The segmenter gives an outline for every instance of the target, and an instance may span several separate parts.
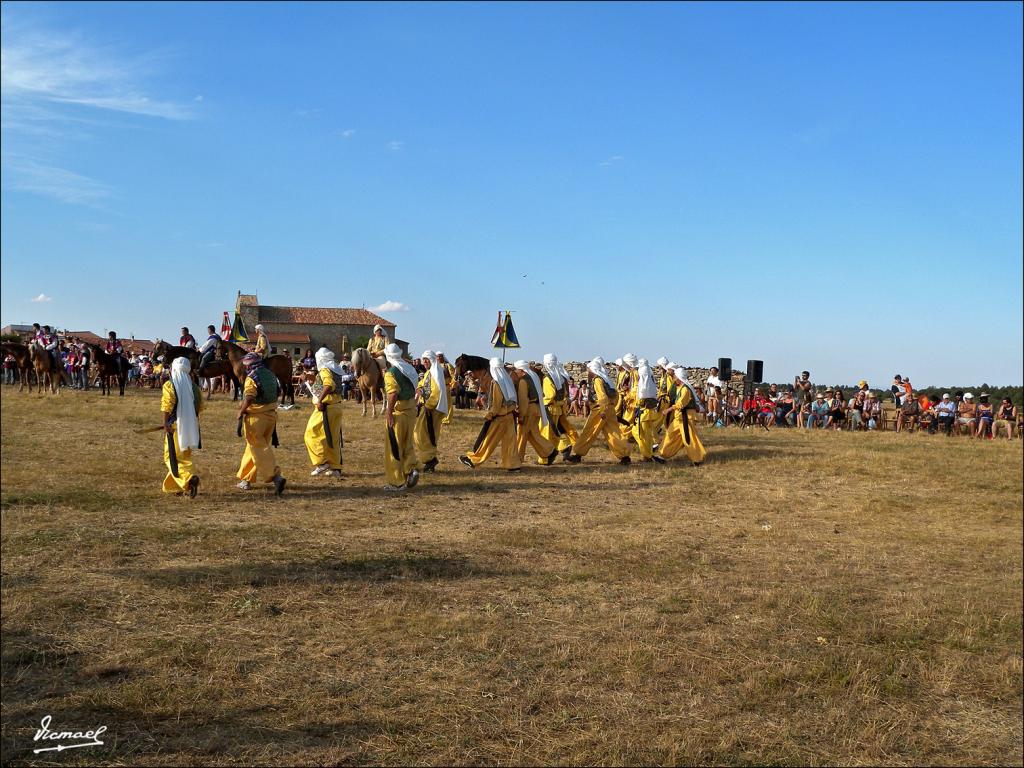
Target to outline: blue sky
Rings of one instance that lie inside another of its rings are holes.
[[[720,356],[763,359],[768,380],[786,380],[805,367],[821,382],[887,381],[898,371],[924,384],[1022,382],[1022,5],[1018,4],[405,4],[3,3],[1,322],[33,322],[152,338],[218,322],[240,288],[271,304],[375,307],[390,301],[405,308],[384,313],[414,346],[486,354],[497,309],[511,309],[527,357],[554,350],[564,359],[662,354],[697,366]]]

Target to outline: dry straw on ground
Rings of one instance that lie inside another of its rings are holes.
[[[203,417],[202,494],[194,501],[161,495],[160,435],[133,435],[133,429],[158,423],[156,393],[132,391],[124,400],[70,392],[39,398],[4,389],[2,400],[2,538],[3,764],[505,764],[774,763],[1005,764],[1022,762],[1022,444],[918,435],[703,430],[711,454],[705,466],[617,466],[599,449],[581,466],[530,467],[516,475],[461,468],[455,458],[471,444],[481,416],[459,411],[453,428],[442,432],[441,470],[404,497],[381,492],[382,425],[346,407],[345,480],[311,479],[301,436],[309,405],[280,414],[281,462],[291,483],[283,499],[232,487],[241,448],[230,403],[216,400]],[[31,735],[47,713],[60,728],[108,725],[105,746],[36,758]]]

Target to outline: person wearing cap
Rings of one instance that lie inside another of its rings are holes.
[[[637,379],[634,391],[635,414],[631,429],[631,434],[638,447],[641,461],[646,462],[653,461],[653,447],[656,434],[663,417],[658,407],[658,388],[651,367],[645,358],[639,358],[636,369]]]
[[[706,457],[706,449],[703,445],[696,430],[697,414],[702,408],[697,392],[689,381],[686,369],[679,365],[673,372],[676,383],[675,398],[668,411],[672,419],[654,460],[660,464],[672,458],[682,449],[695,466],[700,465]]]
[[[342,397],[340,391],[341,368],[336,364],[334,352],[322,346],[315,354],[317,372],[310,388],[313,398],[313,410],[308,420],[304,435],[304,441],[313,469],[309,475],[341,478],[343,437],[342,420]]]
[[[367,344],[366,348],[374,358],[385,356],[385,349],[389,343],[388,337],[382,326],[378,324],[373,327],[373,333]]]
[[[269,340],[263,325],[261,324],[256,324],[255,329],[257,336],[254,352],[262,358],[269,356],[270,352]]]
[[[624,465],[630,464],[631,446],[623,438],[616,414],[620,395],[601,357],[595,357],[588,365],[590,388],[591,411],[567,460],[572,463],[579,463],[589,451],[593,443],[598,437],[603,436],[610,452]]]
[[[549,417],[548,424],[541,427],[541,435],[553,444],[565,461],[570,454],[572,447],[578,439],[578,434],[568,417],[568,411],[571,405],[570,398],[571,385],[568,373],[553,353],[544,354],[542,374],[543,401]]]
[[[863,427],[868,430],[875,430],[881,425],[882,413],[882,405],[875,393],[869,391],[865,398],[865,401],[861,416],[861,422]]]
[[[510,471],[520,471],[522,462],[517,449],[516,434],[516,422],[519,407],[517,387],[499,359],[493,356],[489,362],[491,381],[487,400],[488,404],[483,426],[472,451],[459,457],[460,462],[470,468],[477,467],[489,458],[500,445],[501,451],[501,468]]]
[[[944,393],[940,401],[934,407],[935,417],[929,430],[933,435],[940,425],[945,432],[947,436],[951,436],[956,419],[957,409],[957,405],[951,397],[949,393]]]
[[[616,388],[620,395],[617,407],[617,419],[620,426],[620,432],[623,439],[629,441],[632,437],[632,429],[636,414],[636,387],[638,379],[638,359],[635,354],[628,352],[621,359],[620,369],[616,379]]]
[[[449,426],[452,424],[455,407],[456,396],[458,395],[459,387],[455,372],[455,367],[447,361],[444,353],[440,351],[436,351],[436,355],[439,363],[442,369],[445,373],[445,377],[449,384],[448,399],[449,407],[441,422],[442,426]]]
[[[828,425],[829,417],[829,406],[826,400],[826,396],[824,392],[818,392],[815,397],[815,401],[811,406],[806,423],[807,429],[813,429],[817,423],[819,428],[824,428]]]
[[[172,362],[170,379],[162,385],[160,410],[163,416],[163,429],[168,438],[163,441],[163,458],[168,471],[161,486],[164,493],[187,494],[191,499],[196,496],[200,481],[199,475],[195,474],[192,458],[192,449],[201,447],[198,418],[203,406],[200,390],[190,376],[191,364],[187,357],[179,357]],[[176,464],[172,464],[170,454],[172,446],[175,453]]]
[[[543,399],[543,388],[539,377],[526,360],[517,360],[510,375],[517,388],[517,401],[518,405],[516,446],[520,461],[524,461],[527,445],[532,445],[538,456],[538,464],[551,465],[558,454],[554,444],[542,435],[542,428],[550,428],[550,417]]]
[[[426,371],[420,376],[416,393],[418,403],[414,439],[415,448],[419,462],[423,464],[423,472],[433,472],[438,464],[437,451],[438,439],[444,418],[452,407],[450,396],[450,380],[436,353],[428,349],[421,354],[421,359]]]
[[[272,445],[277,421],[277,400],[279,388],[277,377],[265,366],[263,357],[254,351],[244,356],[242,361],[247,370],[238,417],[242,424],[242,430],[246,445],[237,475],[240,482],[236,486],[242,490],[250,490],[254,484],[272,484],[276,495],[282,494],[286,482],[280,471]]]
[[[1013,432],[1018,420],[1018,409],[1013,405],[1012,400],[1008,397],[1004,397],[997,411],[993,429],[993,437],[997,437],[1000,427],[1005,427],[1007,439],[1013,439]]]
[[[969,435],[973,435],[977,422],[977,406],[974,401],[974,395],[970,392],[966,392],[963,396],[963,402],[959,405],[957,413],[956,424],[957,431],[961,434],[965,432]]]
[[[414,436],[416,425],[416,406],[415,399],[418,376],[414,367],[403,358],[401,348],[392,343],[384,347],[383,353],[388,365],[384,372],[385,416],[385,436],[384,455],[385,491],[401,491],[415,487],[420,476]]]

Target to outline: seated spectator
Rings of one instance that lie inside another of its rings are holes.
[[[912,427],[918,423],[921,415],[921,408],[919,402],[911,396],[904,396],[901,404],[898,409],[896,425],[896,432],[899,433],[905,425]]]
[[[931,425],[935,418],[934,409],[936,403],[932,402],[927,394],[922,393],[918,398],[918,403],[920,407],[919,425],[921,430],[928,428],[930,430]]]
[[[820,428],[827,427],[829,420],[829,407],[824,392],[818,392],[814,402],[811,406],[807,415],[806,424],[807,429],[814,429],[816,424]]]
[[[861,414],[861,422],[864,429],[871,430],[877,429],[881,426],[882,414],[882,404],[879,398],[874,393],[869,391],[866,396]]]
[[[740,424],[744,422],[744,405],[741,399],[739,391],[731,389],[727,389],[726,400],[726,404],[720,416],[721,420],[715,423],[723,426],[727,425],[729,422]]]
[[[942,395],[941,401],[934,406],[935,417],[929,432],[934,433],[938,427],[942,427],[947,435],[951,437],[957,413],[957,407],[955,402],[951,398],[948,392]]]
[[[776,403],[775,419],[776,425],[785,427],[791,426],[796,417],[793,413],[794,403],[792,389],[780,393]]]
[[[1006,431],[1007,439],[1012,439],[1014,429],[1018,419],[1018,409],[1012,403],[1011,399],[1006,396],[1002,401],[997,411],[992,431],[993,437],[997,437],[1000,427],[1005,427]]]
[[[582,380],[579,386],[577,396],[579,415],[587,418],[590,414],[590,389],[588,380]]]
[[[580,407],[578,401],[579,387],[575,380],[570,378],[568,385],[569,414],[578,416],[582,415],[580,412]]]
[[[341,380],[341,394],[344,400],[348,400],[351,392],[357,388],[357,378],[350,366],[343,362],[340,367],[342,371]]]
[[[767,432],[769,429],[769,425],[774,422],[774,404],[762,394],[761,389],[755,389],[749,405],[749,410],[745,407],[749,423],[754,424],[760,424]]]
[[[995,413],[993,405],[989,401],[989,393],[982,393],[979,397],[979,402],[976,409],[977,427],[974,437],[979,439],[988,434],[990,438],[994,438],[994,426]]]
[[[828,410],[829,425],[838,430],[843,428],[847,421],[846,412],[846,402],[841,390],[837,388],[832,393],[832,397],[828,399],[829,412]]]
[[[963,401],[960,405],[957,412],[956,426],[959,433],[965,432],[969,435],[973,435],[977,422],[977,407],[974,401],[974,397],[972,393],[968,392],[963,395]]]

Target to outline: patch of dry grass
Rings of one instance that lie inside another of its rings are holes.
[[[1022,444],[912,435],[703,430],[711,454],[705,466],[619,467],[598,450],[581,466],[530,467],[517,475],[457,465],[479,428],[479,414],[458,413],[454,427],[442,433],[442,471],[397,499],[382,492],[382,423],[345,410],[345,480],[312,479],[301,437],[309,406],[280,414],[280,460],[290,483],[284,499],[232,488],[241,447],[229,402],[215,400],[203,419],[205,449],[197,455],[202,494],[194,502],[161,495],[160,435],[134,436],[132,428],[158,423],[156,393],[134,391],[122,400],[69,392],[41,399],[4,390],[2,400],[2,740],[4,764],[51,764],[59,758],[32,755],[32,734],[45,713],[60,727],[108,725],[106,746],[60,754],[61,764],[636,763],[1018,764],[1022,762]]]

